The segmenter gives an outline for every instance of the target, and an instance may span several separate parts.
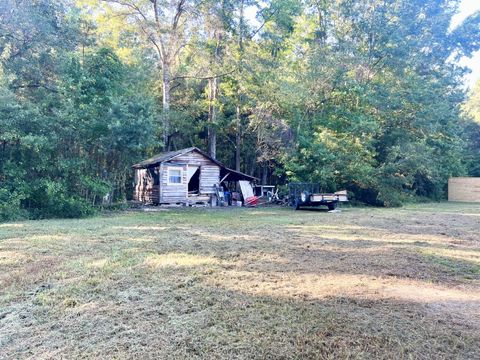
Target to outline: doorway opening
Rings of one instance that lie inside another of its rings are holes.
[[[200,167],[189,167],[188,170],[188,175],[189,179],[188,184],[188,194],[191,195],[199,194],[200,182]]]

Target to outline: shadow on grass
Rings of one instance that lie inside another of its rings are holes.
[[[15,263],[6,265],[1,276],[7,280],[13,297],[2,305],[0,316],[0,345],[6,358],[73,357],[108,358],[174,358],[277,359],[388,358],[477,358],[480,351],[478,286],[468,291],[452,285],[479,284],[459,279],[468,276],[477,281],[476,248],[449,247],[449,241],[457,236],[440,234],[437,226],[443,219],[411,220],[404,226],[389,215],[370,220],[370,216],[351,222],[320,210],[303,213],[282,211],[260,215],[242,211],[219,215],[220,219],[211,217],[214,212],[163,213],[113,219],[95,219],[78,222],[39,222],[39,228],[25,233],[19,228],[3,234],[2,251],[15,251]],[[312,227],[323,222],[323,228]]]
[[[395,358],[475,358],[480,350],[479,329],[460,322],[446,311],[437,311],[435,306],[444,306],[433,302],[428,305],[392,299],[368,299],[344,295],[330,296],[320,300],[301,297],[254,295],[247,292],[209,284],[212,276],[203,264],[194,268],[143,274],[141,269],[132,269],[132,278],[118,278],[106,292],[97,293],[91,285],[87,284],[77,300],[66,307],[54,303],[50,305],[19,304],[1,319],[0,343],[7,358],[50,357],[123,358],[182,358],[205,359],[219,358],[254,359],[270,359]],[[461,308],[465,302],[448,301],[447,307]],[[480,306],[478,301],[471,306]]]

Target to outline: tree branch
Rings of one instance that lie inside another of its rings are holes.
[[[202,80],[218,78],[229,75],[237,71],[237,69],[235,69],[231,71],[225,73],[207,76],[199,76],[191,75],[177,76],[172,79],[172,81],[180,79],[191,78]]]

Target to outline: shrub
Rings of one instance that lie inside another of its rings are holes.
[[[13,192],[8,189],[4,188],[0,188],[0,221],[6,221],[17,220],[22,219],[27,217],[27,212],[21,208],[21,201],[25,198],[22,194],[15,191]]]
[[[61,182],[57,182],[50,180],[44,180],[39,183],[37,188],[32,193],[31,202],[32,200],[32,206],[31,208],[33,217],[40,217],[44,218],[49,217],[53,217],[72,218],[89,216],[95,214],[95,209],[91,203],[75,194],[70,194],[65,184]]]

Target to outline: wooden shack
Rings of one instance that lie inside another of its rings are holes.
[[[457,177],[453,178],[450,178],[448,184],[448,201],[471,202],[480,202],[480,177]]]
[[[132,166],[135,172],[135,179],[133,199],[140,202],[158,204],[177,204],[190,205],[204,203],[210,203],[216,192],[215,187],[223,183],[242,180],[254,181],[256,178],[228,168],[196,147],[192,147],[180,150],[162,153]]]

